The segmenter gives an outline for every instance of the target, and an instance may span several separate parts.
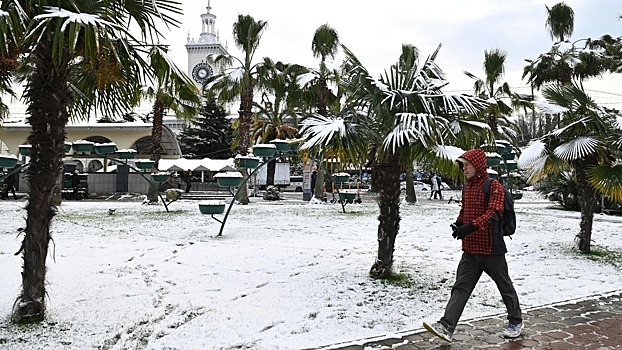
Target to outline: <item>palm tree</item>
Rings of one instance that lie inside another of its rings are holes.
[[[560,42],[564,41],[571,36],[574,30],[574,10],[563,2],[560,2],[550,8],[545,5],[547,12],[547,17],[545,25],[552,40],[556,40]]]
[[[158,164],[161,157],[161,145],[163,118],[167,109],[174,111],[177,118],[189,120],[196,116],[201,102],[199,94],[199,90],[189,77],[173,63],[165,48],[154,46],[150,51],[150,66],[152,74],[148,75],[155,78],[154,85],[144,88],[142,95],[153,101],[152,114],[153,112],[153,119],[152,136],[153,142],[151,159],[154,160],[154,169],[158,169]]]
[[[225,72],[211,78],[203,87],[208,98],[215,98],[221,103],[231,102],[240,99],[239,116],[235,133],[235,146],[239,154],[247,154],[250,146],[250,129],[253,113],[253,102],[255,86],[257,82],[258,64],[253,64],[253,59],[263,33],[267,27],[267,21],[256,21],[251,15],[238,15],[238,19],[233,25],[233,33],[236,46],[244,52],[244,60],[228,55],[219,55],[214,62],[223,62],[225,66],[232,67]],[[239,189],[238,199],[241,204],[249,204],[247,186]],[[245,168],[241,168],[244,177],[248,175]],[[234,60],[239,63],[239,67],[233,67]]]
[[[337,69],[330,69],[326,62],[327,58],[335,58],[339,48],[339,36],[337,31],[328,24],[324,24],[316,29],[312,41],[311,49],[315,58],[320,58],[320,62],[319,69],[309,69],[308,73],[300,76],[300,81],[305,81],[304,85],[309,84],[316,101],[316,113],[325,117],[328,115],[328,105],[331,92],[328,86],[329,83],[338,81],[339,77],[339,73]],[[315,198],[322,198],[324,190],[324,171],[322,167],[318,167],[315,188],[312,190]],[[322,158],[326,155],[319,150],[312,156]]]
[[[134,103],[139,104],[144,98],[153,102],[152,109],[152,146],[151,159],[155,161],[151,172],[156,172],[159,167],[159,161],[161,157],[161,147],[163,118],[167,110],[173,110],[177,118],[189,120],[197,115],[200,104],[199,90],[186,74],[175,65],[167,54],[167,48],[155,46],[149,50],[149,58],[150,66],[146,75],[152,80],[151,84],[137,91],[134,97]],[[158,196],[155,189],[150,186],[148,195],[150,202],[158,202]]]
[[[580,232],[577,236],[580,252],[590,253],[593,216],[596,203],[596,192],[609,197],[614,201],[622,202],[622,164],[618,164],[622,156],[622,127],[618,117],[599,106],[577,85],[554,85],[544,88],[543,95],[548,102],[561,106],[565,109],[558,129],[534,141],[524,150],[519,159],[519,166],[529,172],[529,183],[535,183],[550,174],[560,173],[565,170],[572,170],[576,178],[576,184],[579,194],[579,203],[581,210]]]
[[[507,82],[501,82],[505,73],[505,65],[507,54],[503,51],[499,49],[493,49],[489,51],[485,49],[483,68],[485,77],[482,79],[467,71],[463,73],[475,80],[474,87],[474,94],[481,98],[489,101],[488,107],[482,111],[482,115],[486,120],[492,131],[495,139],[499,138],[500,134],[508,141],[513,141],[516,135],[516,127],[505,117],[511,115],[513,109],[512,105],[517,105],[521,103],[520,97],[512,92]]]
[[[30,153],[31,161],[26,174],[30,186],[24,239],[20,250],[23,260],[22,291],[15,304],[12,318],[17,322],[37,322],[44,319],[46,294],[45,289],[46,263],[50,234],[51,222],[56,213],[54,194],[62,169],[66,124],[70,118],[86,118],[94,108],[106,114],[125,113],[131,109],[130,95],[142,82],[140,73],[147,65],[141,54],[140,48],[161,37],[156,27],[161,21],[166,25],[179,23],[170,16],[182,14],[177,1],[147,0],[140,7],[111,0],[101,0],[96,7],[90,2],[77,2],[73,0],[8,0],[1,3],[0,26],[6,30],[0,37],[0,58],[21,57],[20,66],[13,73],[19,79],[25,81],[24,99],[27,105],[27,119],[32,129],[27,141],[32,145]],[[129,28],[135,24],[139,26],[141,36],[137,39]]]
[[[276,139],[282,139],[295,138],[298,132],[297,122],[302,91],[296,82],[296,78],[305,68],[295,64],[285,64],[281,62],[274,62],[268,58],[264,58],[264,64],[258,68],[258,86],[263,90],[261,104],[255,104],[256,110],[252,133],[252,138],[255,143],[267,143]],[[268,163],[266,185],[273,185],[276,166],[276,159]]]
[[[363,163],[368,157],[368,151],[374,148],[372,172],[378,179],[378,202],[380,211],[378,230],[378,255],[370,271],[371,277],[385,278],[391,275],[395,242],[399,229],[399,201],[400,197],[399,174],[408,162],[416,159],[433,163],[445,173],[457,173],[457,166],[452,162],[448,149],[456,152],[454,148],[446,146],[450,143],[481,142],[476,135],[487,134],[487,125],[457,118],[461,114],[475,114],[486,105],[480,99],[464,95],[457,96],[443,94],[441,88],[446,85],[443,73],[434,61],[440,47],[423,62],[411,62],[401,59],[378,79],[372,78],[367,70],[353,53],[342,45],[346,58],[343,68],[343,84],[348,97],[342,112],[336,116],[315,116],[307,119],[303,124],[303,135],[306,139],[301,149],[321,148],[355,164]]]

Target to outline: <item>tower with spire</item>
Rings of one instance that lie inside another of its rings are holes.
[[[208,0],[207,11],[201,15],[202,27],[202,31],[198,39],[191,38],[189,32],[186,46],[188,57],[188,73],[198,85],[202,85],[211,75],[220,73],[225,67],[215,64],[213,59],[219,55],[228,55],[227,48],[220,43],[219,35],[215,25],[217,17],[211,13],[211,0]]]

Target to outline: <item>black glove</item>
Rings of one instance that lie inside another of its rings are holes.
[[[460,228],[455,229],[452,235],[454,238],[458,239],[462,239],[466,237],[469,234],[475,231],[475,226],[471,224],[467,224],[459,227]]]
[[[458,228],[464,225],[463,224],[461,221],[457,221],[454,223],[450,224],[450,226],[454,232],[457,228]]]

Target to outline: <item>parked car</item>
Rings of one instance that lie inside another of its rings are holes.
[[[430,189],[429,185],[420,181],[413,181],[413,185],[416,191],[426,191],[430,190]],[[403,180],[400,184],[400,190],[406,190],[406,182],[404,181]]]

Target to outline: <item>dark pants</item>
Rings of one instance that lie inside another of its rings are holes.
[[[15,187],[11,184],[6,184],[5,187],[2,192],[2,199],[8,199],[8,194],[10,190],[13,195],[13,197],[16,201],[17,200]]]
[[[444,325],[452,332],[456,326],[467,302],[480,277],[482,272],[486,272],[496,284],[506,307],[508,316],[507,317],[510,323],[517,324],[522,322],[522,314],[519,303],[518,297],[508,273],[507,263],[504,254],[500,255],[475,255],[464,253],[463,254],[457,270],[456,281],[452,289],[450,299],[446,307],[444,315],[439,321]]]
[[[192,185],[191,181],[186,181],[186,186],[185,193],[189,193]]]

